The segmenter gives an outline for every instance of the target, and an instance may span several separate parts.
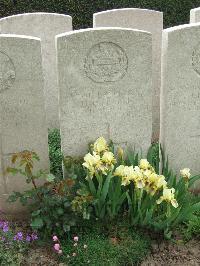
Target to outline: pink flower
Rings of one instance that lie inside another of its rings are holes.
[[[58,237],[57,236],[53,236],[53,240],[54,242],[58,241]]]
[[[75,236],[74,239],[75,242],[78,242],[79,239],[78,236]]]
[[[58,243],[54,245],[54,249],[57,251],[61,250],[60,249],[60,243],[59,245]]]
[[[59,249],[58,254],[62,254],[62,250],[60,250]]]
[[[84,249],[88,248],[87,247],[87,245],[84,245]]]
[[[72,256],[74,257],[78,254],[75,253],[73,253]]]
[[[74,247],[78,245],[77,243],[74,243]]]

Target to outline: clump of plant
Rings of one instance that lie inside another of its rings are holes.
[[[199,239],[200,239],[200,211],[196,211],[195,213],[195,217],[193,219],[186,222],[182,225],[178,227],[178,231],[180,235],[181,232],[181,236],[182,234],[184,240],[187,241],[193,238],[193,237]],[[195,195],[191,195],[191,197],[189,201],[191,203],[192,201],[192,204],[198,203],[200,199],[200,197]]]
[[[49,130],[48,138],[49,150],[50,167],[50,171],[56,178],[61,179],[63,178],[62,164],[63,156],[61,150],[61,140],[60,133],[59,129],[51,129],[53,130]]]
[[[113,147],[108,145],[104,138],[100,137],[90,148],[92,151],[85,155],[84,160],[83,166],[86,171],[86,177],[84,181],[80,182],[80,188],[77,193],[77,197],[73,200],[72,204],[74,211],[81,212],[83,213],[83,218],[89,219],[91,214],[92,215],[97,218],[102,219],[106,218],[114,219],[119,214],[122,209],[123,204],[126,198],[126,191],[121,185],[121,178],[113,173],[116,167],[117,161],[112,151]]]
[[[29,248],[31,243],[35,242],[38,238],[37,234],[33,232],[27,233],[25,233],[21,231],[15,231],[9,223],[8,221],[4,220],[0,220],[0,265],[19,265],[23,262],[25,253],[27,252]]]
[[[20,175],[25,177],[27,183],[32,183],[32,188],[26,191],[22,192],[13,192],[9,197],[8,202],[14,202],[18,200],[25,206],[28,206],[31,212],[31,227],[35,230],[41,231],[40,232],[43,237],[51,236],[52,232],[62,236],[63,232],[68,232],[71,226],[75,225],[75,216],[71,208],[71,202],[73,198],[73,194],[72,189],[75,184],[75,180],[68,178],[60,180],[55,178],[55,176],[45,171],[40,170],[36,171],[34,170],[37,162],[39,158],[35,152],[25,151],[19,153],[13,154],[12,159],[13,166],[7,168],[7,172],[16,175]]]
[[[19,199],[23,205],[28,205],[31,209],[32,219],[31,224],[32,228],[40,230],[42,234],[48,236],[54,233],[59,236],[65,232],[69,232],[71,226],[75,225],[75,221],[81,217],[84,219],[96,219],[109,223],[123,216],[128,216],[130,220],[131,225],[153,229],[164,233],[167,238],[171,238],[172,230],[182,223],[191,223],[197,219],[196,213],[200,210],[200,201],[192,202],[190,190],[192,186],[200,177],[199,175],[191,177],[190,169],[186,168],[181,170],[179,179],[175,176],[168,166],[168,161],[162,156],[163,169],[161,174],[159,174],[158,163],[159,157],[157,157],[158,151],[158,145],[153,148],[148,154],[149,160],[139,158],[139,155],[132,152],[126,152],[119,148],[116,151],[112,141],[108,144],[104,138],[100,137],[91,145],[88,153],[83,158],[77,158],[65,157],[64,162],[65,170],[63,179],[57,179],[55,176],[44,171],[34,171],[34,165],[39,159],[36,153],[27,151],[17,153],[12,156],[12,162],[15,167],[8,167],[8,172],[25,176],[27,183],[32,183],[33,188],[22,193],[16,192],[9,197],[9,201],[15,201]],[[37,183],[37,179],[42,179],[44,183],[38,187]]]
[[[138,159],[138,155],[128,156],[128,164],[122,149],[118,149],[117,157],[113,152],[113,146],[109,146],[104,138],[100,137],[91,147],[90,152],[85,155],[83,166],[87,171],[85,182],[81,182],[81,188],[78,192],[78,197],[72,202],[74,210],[83,211],[83,216],[88,218],[92,215],[97,218],[102,219],[108,219],[112,220],[122,213],[127,209],[131,220],[131,224],[148,228],[152,228],[156,230],[163,231],[166,237],[171,237],[171,229],[181,223],[196,219],[195,211],[199,210],[200,206],[199,202],[192,204],[190,200],[190,194],[189,190],[191,186],[200,176],[191,177],[190,170],[187,168],[181,170],[179,180],[171,172],[167,170],[167,166],[164,167],[164,174],[158,175],[153,166],[149,163],[147,159]],[[92,201],[85,200],[89,198]]]

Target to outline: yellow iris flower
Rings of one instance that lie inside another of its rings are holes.
[[[108,146],[106,140],[102,137],[100,137],[95,141],[94,146],[94,151],[99,154],[100,153],[104,151],[107,151],[108,150]]]
[[[180,169],[180,173],[182,177],[183,177],[185,181],[188,181],[191,175],[190,170],[189,168],[185,168],[181,170]]]
[[[150,167],[150,163],[146,160],[148,159],[141,159],[139,165],[140,168],[144,170],[148,169]]]
[[[163,194],[160,198],[160,199],[157,200],[157,204],[159,204],[163,202],[161,201],[165,201],[172,204],[173,207],[176,208],[178,207],[178,203],[174,197],[175,189],[173,188],[170,189],[166,188],[163,190]]]
[[[111,152],[106,151],[103,155],[102,157],[102,161],[108,164],[115,164],[116,163],[116,159],[114,158],[114,154]]]

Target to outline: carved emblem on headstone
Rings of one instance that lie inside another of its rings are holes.
[[[115,44],[111,42],[100,42],[92,47],[89,51],[89,52],[85,60],[85,71],[87,76],[95,82],[112,82],[120,80],[126,73],[127,72],[128,64],[128,60],[126,54],[122,48],[116,44]]]
[[[9,56],[2,52],[0,52],[0,92],[6,89],[10,89],[13,84],[15,80],[16,75],[15,73],[15,69],[14,65],[12,61],[9,57]]]
[[[200,43],[194,50],[192,54],[192,64],[193,68],[197,74],[199,74],[200,76]]]

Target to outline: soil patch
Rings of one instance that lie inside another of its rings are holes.
[[[191,240],[185,244],[183,243],[173,244],[169,242],[163,242],[160,244],[153,243],[152,245],[152,249],[151,253],[147,258],[141,265],[142,266],[161,266],[159,265],[168,266],[199,266],[200,264],[200,241],[198,240]]]

